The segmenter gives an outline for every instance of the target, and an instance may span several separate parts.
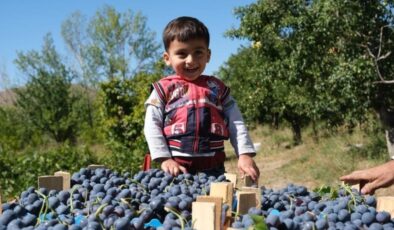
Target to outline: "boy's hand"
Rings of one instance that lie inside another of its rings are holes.
[[[177,162],[170,158],[166,158],[168,159],[163,159],[161,162],[161,168],[163,171],[168,173],[172,175],[172,176],[176,176],[180,174],[178,173],[187,173],[187,172],[186,168],[178,164]]]
[[[238,163],[238,169],[241,175],[246,175],[244,174],[251,176],[252,180],[253,180],[256,182],[257,182],[260,175],[260,174],[259,170],[254,161],[251,155],[252,154],[242,154],[239,156]]]

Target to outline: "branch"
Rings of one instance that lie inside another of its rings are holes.
[[[385,27],[389,27],[389,25],[385,25],[380,28],[379,42],[377,55],[373,54],[373,53],[368,45],[363,45],[361,46],[366,47],[367,50],[369,55],[372,59],[375,67],[376,72],[380,80],[381,81],[376,81],[372,83],[376,84],[394,84],[394,80],[385,80],[381,73],[380,69],[379,64],[378,62],[387,58],[387,57],[391,55],[391,51],[390,51],[383,55],[381,55],[383,42],[383,31]]]
[[[394,80],[384,80],[380,81],[376,81],[372,83],[374,84],[394,84]]]
[[[388,25],[384,25],[386,26],[382,26],[380,30],[379,44],[378,55],[377,54],[378,58],[381,56],[381,52],[383,41],[383,31],[385,27],[388,27]]]

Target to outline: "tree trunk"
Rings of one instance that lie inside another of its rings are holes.
[[[313,138],[313,139],[315,143],[319,143],[319,134],[316,126],[316,122],[314,119],[312,122]]]
[[[391,130],[387,130],[385,131],[386,135],[386,139],[388,150],[389,155],[391,159],[394,159],[394,128],[389,129]]]
[[[274,113],[273,116],[273,120],[272,124],[274,128],[274,129],[278,130],[279,128],[279,113]]]
[[[382,106],[379,110],[379,115],[381,123],[382,123],[385,130],[387,147],[389,156],[394,159],[394,112],[392,109],[385,107]]]
[[[293,140],[295,145],[298,145],[302,143],[301,128],[301,126],[299,122],[295,119],[294,118],[291,122],[293,134]]]

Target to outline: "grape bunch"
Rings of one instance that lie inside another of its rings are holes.
[[[15,202],[2,204],[3,212],[0,216],[0,230],[18,229],[61,230],[67,229],[72,230],[89,230],[114,229],[118,230],[141,229],[154,229],[158,226],[163,229],[191,229],[191,205],[198,195],[209,195],[209,190],[211,182],[220,182],[225,180],[223,174],[217,177],[203,173],[193,174],[182,174],[174,177],[158,169],[152,169],[148,171],[140,171],[133,176],[129,173],[122,174],[105,168],[91,169],[83,168],[71,176],[71,189],[63,191],[48,190],[44,188],[36,189],[32,187],[21,193],[19,200]]]
[[[83,168],[71,176],[71,190],[58,191],[31,187],[21,193],[17,201],[2,204],[3,212],[0,216],[0,230],[34,229],[45,230],[100,230],[181,229],[193,229],[191,210],[192,203],[201,195],[209,195],[211,183],[226,181],[225,175],[208,175],[204,173],[192,174],[181,174],[175,177],[158,169],[152,169],[148,171],[141,171],[133,175],[126,173],[121,174],[106,168],[91,169]],[[236,196],[234,192],[234,205],[223,204],[222,211],[223,221],[227,210],[232,209],[234,217],[231,227],[239,229],[259,228],[262,226],[266,229],[274,230],[278,229],[299,230],[342,229],[350,230],[362,229],[383,230],[394,229],[394,223],[389,213],[376,211],[376,198],[372,196],[364,196],[344,186],[335,192],[308,191],[306,187],[291,184],[279,190],[267,189],[261,186],[261,208],[251,207],[246,215],[236,215]]]
[[[250,208],[247,214],[237,217],[232,224],[232,228],[246,229],[256,224],[254,216],[264,216],[267,228],[271,230],[283,229],[292,230],[319,230],[326,229],[333,230],[337,229],[350,230],[366,229],[375,230],[394,230],[394,219],[391,219],[389,212],[376,210],[376,196],[364,196],[355,190],[345,186],[340,188],[336,193],[324,194],[312,191],[308,191],[306,187],[290,184],[281,190],[266,189],[262,188],[261,201],[261,209],[255,208]]]

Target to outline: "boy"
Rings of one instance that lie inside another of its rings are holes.
[[[211,52],[209,48],[209,32],[205,25],[195,18],[189,17],[179,17],[168,23],[163,32],[163,39],[165,50],[163,57],[166,64],[174,70],[175,75],[168,76],[153,84],[153,90],[146,103],[146,111],[144,133],[148,143],[152,159],[161,163],[162,170],[171,174],[203,172],[219,174],[224,173],[224,140],[229,138],[238,156],[238,168],[241,174],[250,175],[256,182],[259,176],[259,171],[252,157],[256,154],[253,145],[243,121],[242,116],[234,100],[229,94],[229,90],[222,81],[212,76],[201,75],[210,59]]]

